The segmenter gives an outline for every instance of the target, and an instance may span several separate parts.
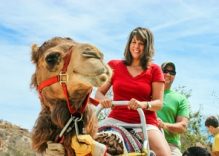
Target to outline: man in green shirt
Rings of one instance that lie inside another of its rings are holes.
[[[157,114],[159,118],[159,125],[164,131],[165,137],[171,149],[171,152],[172,156],[182,156],[182,154],[180,150],[181,145],[180,138],[180,134],[185,132],[187,128],[189,113],[189,106],[187,98],[183,95],[171,89],[172,84],[175,78],[176,72],[175,64],[171,62],[166,62],[161,65],[162,70],[164,74],[165,82],[165,89],[164,94],[163,105],[162,109],[157,112]]]

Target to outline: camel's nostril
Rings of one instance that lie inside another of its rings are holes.
[[[100,78],[100,81],[105,82],[107,79],[106,75],[102,75]]]

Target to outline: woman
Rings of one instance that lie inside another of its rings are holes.
[[[112,101],[105,96],[105,95],[112,85],[113,93],[113,101],[129,101],[128,106],[114,106],[107,119],[102,122],[107,123],[105,122],[113,123],[117,122],[136,123],[140,122],[139,116],[136,110],[139,107],[143,109],[146,117],[148,134],[150,149],[154,151],[157,156],[170,156],[170,150],[168,145],[164,137],[158,128],[158,124],[156,114],[155,112],[162,108],[162,103],[164,87],[164,80],[162,72],[159,66],[151,62],[154,54],[154,46],[153,35],[151,31],[145,28],[137,27],[130,34],[125,50],[124,54],[125,58],[124,60],[112,60],[108,63],[113,70],[113,75],[110,82],[105,84],[99,88],[96,94],[96,98],[99,99],[103,107],[107,108],[112,106]]]

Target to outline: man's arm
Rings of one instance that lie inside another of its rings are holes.
[[[188,120],[187,118],[182,116],[178,116],[176,120],[176,123],[167,123],[160,121],[160,124],[159,124],[162,129],[163,127],[163,129],[168,131],[172,133],[183,133],[185,132],[187,128]]]

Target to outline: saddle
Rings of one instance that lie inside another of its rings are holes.
[[[143,139],[136,133],[134,129],[130,128],[128,128],[128,129],[118,125],[112,124],[108,124],[101,126],[98,130],[98,134],[95,140],[107,146],[107,153],[111,154],[112,155],[121,155],[131,153],[138,153],[138,155],[141,153],[143,153],[142,148]]]

